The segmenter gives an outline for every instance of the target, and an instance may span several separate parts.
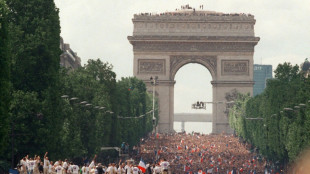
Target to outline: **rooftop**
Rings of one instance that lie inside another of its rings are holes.
[[[254,20],[254,16],[250,14],[242,13],[226,13],[211,11],[203,10],[203,5],[201,8],[201,5],[198,11],[194,8],[193,8],[188,5],[184,6],[181,6],[181,9],[174,9],[176,10],[172,12],[154,13],[142,13],[136,14],[135,13],[133,21],[134,20],[154,19],[162,20],[165,19],[173,19],[173,20],[182,18],[184,20],[185,18],[196,19],[200,19],[198,20],[204,19],[213,20],[211,19],[218,20],[246,20],[246,21],[250,20]]]

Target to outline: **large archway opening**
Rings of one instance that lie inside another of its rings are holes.
[[[175,116],[177,115],[192,116],[199,116],[208,115],[212,114],[212,104],[207,104],[205,109],[192,109],[192,104],[198,101],[208,102],[212,102],[213,95],[211,82],[212,78],[211,74],[208,69],[204,66],[196,63],[190,63],[181,67],[177,72],[174,79],[176,82],[174,88],[174,112]],[[212,133],[212,122],[186,122],[174,121],[174,130],[180,133],[184,127],[186,132],[198,132],[206,134]]]

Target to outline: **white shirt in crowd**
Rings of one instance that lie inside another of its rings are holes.
[[[139,174],[140,169],[137,167],[133,167],[132,171],[134,172],[131,174]]]
[[[98,173],[97,169],[94,167],[90,169],[90,174],[94,174]]]
[[[65,169],[69,168],[68,167],[68,163],[66,161],[62,163],[64,164],[61,166]]]
[[[70,165],[72,170],[72,173],[74,174],[78,174],[79,172],[79,167],[76,165]]]
[[[54,166],[58,166],[59,165],[59,161],[56,161],[54,164]]]
[[[63,170],[62,166],[59,165],[55,167],[55,170],[57,174],[62,174],[62,170]]]
[[[26,171],[27,163],[26,161],[22,159],[20,162],[22,166],[21,170],[24,171]]]
[[[125,168],[122,168],[121,165],[118,169],[118,172],[116,173],[121,174],[126,174],[126,172]]]
[[[160,163],[160,167],[161,166],[163,170],[167,170],[168,169],[170,164],[168,163],[170,162],[164,161]]]
[[[49,165],[48,172],[51,173],[52,173],[52,169],[53,167],[50,163]]]
[[[35,164],[35,160],[28,160],[27,164],[28,170],[34,170]]]
[[[112,166],[109,166],[106,171],[107,172],[110,174],[115,174],[117,172],[117,168]]]
[[[125,167],[125,172],[127,169],[127,173],[125,174],[132,174],[132,167],[131,167],[127,165]]]
[[[94,160],[90,163],[89,168],[92,169],[93,169],[94,166],[95,168],[95,164]]]
[[[158,174],[161,173],[161,167],[157,165],[156,165],[154,169],[154,174]]]
[[[67,173],[72,173],[72,165],[69,164],[68,168],[67,169]]]
[[[49,168],[49,164],[50,164],[49,160],[44,159],[44,163],[43,168]]]
[[[88,174],[89,170],[90,169],[86,166],[83,166],[82,169],[82,174]]]

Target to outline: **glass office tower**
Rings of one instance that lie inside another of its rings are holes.
[[[266,80],[272,78],[272,65],[264,65],[254,64],[254,66],[253,71],[254,69],[253,78],[255,83],[253,89],[253,96],[255,96],[261,93],[262,93],[266,86]]]

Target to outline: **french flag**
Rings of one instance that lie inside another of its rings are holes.
[[[142,158],[141,159],[139,163],[138,167],[142,172],[143,173],[147,172],[146,171],[146,165]]]

